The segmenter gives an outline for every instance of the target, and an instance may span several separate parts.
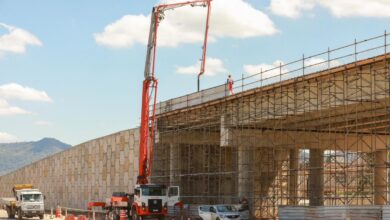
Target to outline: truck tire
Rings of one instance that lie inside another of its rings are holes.
[[[13,219],[15,218],[15,214],[12,209],[7,206],[6,209],[8,217],[8,218]]]
[[[114,220],[113,213],[113,212],[111,209],[108,213],[108,220]]]
[[[132,220],[143,220],[143,217],[142,216],[138,216],[135,212],[132,216]]]
[[[19,208],[17,215],[18,215],[18,220],[22,220],[22,212]]]
[[[39,215],[39,219],[43,219],[44,217],[43,213],[42,215]]]
[[[162,216],[158,216],[158,220],[165,220],[165,218],[162,214]]]
[[[135,206],[134,208],[133,206],[131,210],[131,215],[128,217],[131,217],[131,220],[139,220],[136,210]]]
[[[114,213],[113,218],[113,220],[120,220],[120,215],[118,213]]]

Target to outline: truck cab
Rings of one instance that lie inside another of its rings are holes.
[[[38,217],[43,220],[44,212],[44,197],[40,191],[36,189],[20,189],[22,190],[17,190],[15,191],[16,203],[16,210],[17,208],[16,215],[17,213],[19,219],[22,219],[24,217]]]
[[[136,186],[134,190],[134,194],[130,197],[131,203],[132,201],[131,215],[133,219],[142,219],[146,217],[150,218],[151,217],[160,219],[164,219],[168,212],[168,206],[172,204],[178,203],[179,195],[179,191],[178,187],[166,187],[165,185],[151,184],[141,184]]]

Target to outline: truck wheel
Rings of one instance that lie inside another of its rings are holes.
[[[8,218],[13,219],[15,218],[15,214],[11,209],[7,207],[6,209],[8,217]]]
[[[42,215],[39,215],[39,219],[43,219],[44,217],[43,213]]]
[[[164,220],[166,218],[163,216],[158,216],[158,220]]]
[[[22,212],[20,209],[17,214],[18,216],[18,220],[22,220]]]
[[[142,216],[138,216],[135,212],[132,216],[132,220],[143,220]]]
[[[113,213],[113,211],[109,211],[108,214],[108,220],[114,220]]]

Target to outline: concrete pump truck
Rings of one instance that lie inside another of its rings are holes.
[[[207,14],[204,38],[200,71],[198,77],[198,91],[199,89],[199,78],[205,71],[208,31],[211,6],[211,0],[193,0],[189,1],[169,4],[164,4],[153,7],[151,15],[151,21],[147,49],[143,84],[141,117],[140,134],[139,159],[139,168],[137,182],[133,193],[129,197],[129,213],[133,220],[151,218],[164,219],[168,212],[168,206],[179,204],[179,187],[167,187],[163,185],[150,184],[148,178],[151,174],[154,136],[155,132],[155,125],[156,103],[158,82],[155,76],[156,53],[157,41],[157,34],[159,23],[163,20],[165,11],[170,10],[184,6],[200,6],[207,7]]]

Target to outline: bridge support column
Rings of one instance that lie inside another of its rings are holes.
[[[309,168],[308,190],[309,196],[309,205],[312,206],[322,206],[324,202],[323,199],[324,184],[323,171],[323,167],[324,161],[323,156],[324,154],[322,149],[310,149]]]
[[[248,146],[238,146],[238,195],[239,199],[243,198],[244,197],[248,199],[251,197],[251,188],[252,190],[251,183],[250,175],[251,167],[251,161],[252,155],[250,150]]]
[[[169,147],[170,153],[169,172],[170,172],[169,179],[170,186],[177,185],[178,181],[178,171],[180,168],[180,166],[178,154],[178,147],[173,144],[170,144]]]
[[[375,158],[374,179],[374,204],[377,205],[385,205],[386,203],[386,193],[387,189],[386,185],[387,179],[386,170],[387,152],[384,150],[379,150],[375,152]]]
[[[291,205],[297,205],[298,203],[298,198],[297,200],[298,192],[298,179],[299,159],[299,149],[290,149],[289,156],[289,169],[288,188],[289,200],[288,204]]]

